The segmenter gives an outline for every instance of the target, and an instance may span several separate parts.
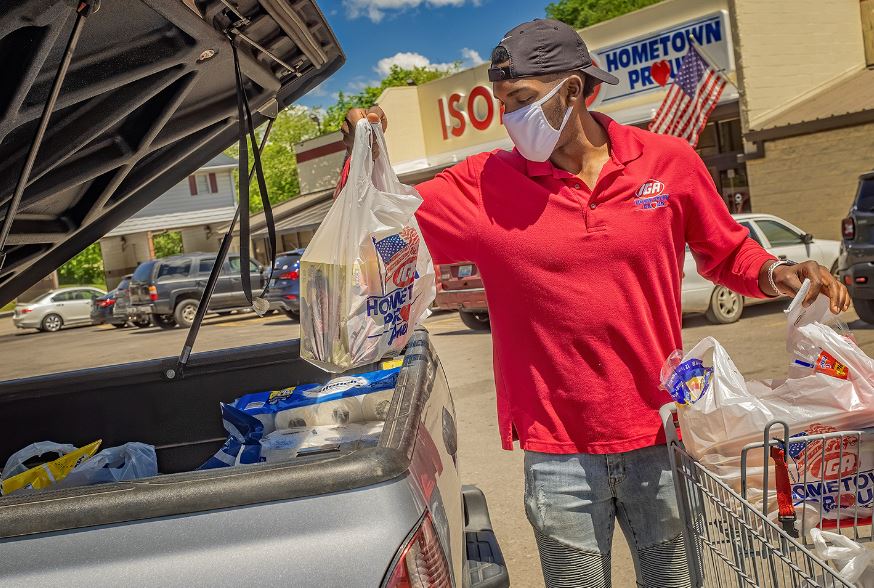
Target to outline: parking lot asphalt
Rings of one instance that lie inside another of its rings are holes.
[[[526,587],[543,586],[535,545],[523,508],[522,451],[502,451],[497,431],[491,338],[488,333],[469,331],[454,313],[439,313],[428,319],[426,323],[444,366],[455,400],[459,430],[459,465],[463,482],[478,485],[486,494],[494,526],[510,570],[512,585]],[[181,348],[187,332],[181,329],[117,329],[111,326],[72,328],[54,334],[15,330],[9,318],[0,319],[0,377],[6,379],[176,355]],[[684,321],[683,339],[687,349],[706,336],[714,336],[724,345],[741,371],[748,379],[778,377],[785,372],[787,361],[785,350],[786,323],[782,311],[786,303],[773,303],[747,309],[744,318],[736,324],[715,326],[698,317],[689,317]],[[297,323],[280,314],[259,318],[250,313],[208,318],[199,335],[195,352],[294,338],[300,333]],[[634,572],[629,553],[618,530],[614,540],[614,586],[634,586]],[[874,330],[849,313],[845,318],[854,332],[860,347],[874,355]]]

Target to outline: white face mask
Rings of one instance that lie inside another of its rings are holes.
[[[536,102],[503,115],[503,122],[513,142],[522,156],[531,161],[543,162],[549,159],[554,150],[562,132],[572,113],[572,106],[568,107],[560,126],[557,130],[551,126],[542,108],[543,104],[555,95],[567,80],[566,78],[542,98]]]

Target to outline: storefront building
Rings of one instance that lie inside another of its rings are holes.
[[[812,0],[795,0],[790,11],[781,0],[669,0],[580,31],[598,65],[620,78],[618,86],[601,85],[587,105],[623,123],[645,128],[655,114],[691,42],[730,80],[698,141],[697,150],[710,171],[718,191],[731,212],[765,212],[775,214],[823,238],[839,238],[841,220],[853,199],[857,175],[874,168],[874,71],[866,68],[871,65],[874,0],[832,0],[826,4]],[[402,181],[413,183],[427,179],[446,167],[480,151],[513,147],[501,122],[501,105],[492,95],[486,64],[424,85],[386,89],[378,102],[391,121],[387,133],[388,154]],[[338,132],[296,146],[302,192],[325,192],[335,183],[344,155]]]

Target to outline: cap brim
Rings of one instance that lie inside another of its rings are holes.
[[[586,74],[595,78],[602,82],[612,85],[616,85],[620,82],[617,77],[599,68],[593,64],[590,65],[581,69]]]

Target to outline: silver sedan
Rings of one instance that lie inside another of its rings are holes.
[[[54,290],[28,303],[18,303],[14,309],[13,324],[17,327],[23,329],[37,329],[43,331],[55,332],[66,326],[91,324],[91,316],[92,300],[106,294],[101,290],[90,287],[67,287]]]
[[[789,259],[799,262],[812,260],[832,270],[832,274],[836,271],[840,242],[832,240],[816,239],[810,234],[780,218],[772,215],[748,213],[733,215],[738,222],[750,231],[750,236],[771,253],[781,259]],[[716,324],[735,322],[741,317],[745,304],[754,304],[768,301],[759,299],[748,299],[722,286],[715,285],[698,274],[695,261],[687,246],[684,267],[684,278],[682,288],[682,307],[684,313],[694,313],[703,312],[709,321]]]

